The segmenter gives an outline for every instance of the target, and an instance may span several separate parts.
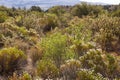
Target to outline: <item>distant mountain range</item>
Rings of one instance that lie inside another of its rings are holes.
[[[9,7],[14,7],[12,6],[17,7],[23,7],[30,8],[32,6],[39,6],[44,9],[47,9],[53,6],[58,5],[73,5],[77,4],[81,2],[82,2],[84,1],[76,0],[0,0],[0,5],[3,5]],[[105,3],[95,2],[96,3],[90,2],[88,2],[88,4],[92,4],[95,5],[93,4],[98,5],[107,5]]]
[[[109,4],[100,2],[86,2],[87,4],[94,5],[111,5],[113,4]],[[83,2],[85,1],[80,1]]]
[[[0,5],[8,6],[9,7],[14,7],[12,6],[17,7],[27,7],[28,8],[35,5],[38,6],[40,6],[42,8],[48,8],[52,6],[59,5],[74,5],[80,2],[79,0],[0,0]]]

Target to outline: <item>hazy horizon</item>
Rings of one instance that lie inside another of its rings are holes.
[[[97,2],[110,4],[115,4],[113,5],[117,4],[116,5],[120,4],[120,0],[80,0],[80,1],[93,2]]]
[[[15,0],[17,1],[13,0],[0,0],[0,4],[1,6],[4,5],[2,6],[13,7],[23,7],[30,8],[32,6],[39,6],[44,9],[50,8],[50,7],[58,5],[74,5],[80,3],[81,1],[90,2],[97,4],[119,4],[120,2],[120,0],[102,0],[104,1],[100,0],[95,1],[97,0]]]

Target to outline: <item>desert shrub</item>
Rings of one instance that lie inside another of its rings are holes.
[[[3,40],[1,41],[4,41],[4,46],[7,47],[14,47],[14,46],[18,48],[19,49],[24,50],[22,51],[26,51],[26,50],[29,46],[28,37],[27,39],[28,35],[30,39],[31,35],[29,35],[29,31],[25,28],[23,27],[19,27],[15,25],[12,23],[6,23],[8,22],[5,23],[0,25],[1,26],[0,29],[0,33],[4,36],[2,38]]]
[[[100,44],[102,49],[108,51],[108,52],[111,51],[118,51],[120,47],[119,48],[120,42],[119,44],[120,36],[120,32],[119,34],[120,26],[120,21],[119,23],[120,19],[116,17],[112,18],[114,17],[101,16],[100,18],[96,19],[91,23],[93,24],[90,24],[92,32],[93,32],[93,36],[95,36],[95,41]]]
[[[32,80],[31,76],[26,72],[25,72],[21,75],[17,75],[17,73],[12,73],[14,74],[7,79],[9,80]]]
[[[39,27],[39,22],[41,18],[42,18],[44,14],[40,12],[36,12],[35,11],[27,13],[27,15],[21,15],[16,17],[16,24],[19,26],[24,26],[28,29],[33,28],[31,29],[36,29],[34,28]]]
[[[32,11],[35,11],[42,12],[42,9],[38,6],[33,6],[29,9]]]
[[[42,60],[38,61],[37,66],[37,71],[38,77],[39,75],[42,79],[43,77],[43,80],[48,79],[53,79],[57,77],[59,73],[59,71],[57,67],[52,63],[54,62],[48,59],[44,60]]]
[[[120,67],[118,66],[119,64],[118,60],[117,62],[117,57],[113,56],[115,55],[108,54],[107,56],[106,54],[106,58],[108,62],[107,67],[107,72],[108,70],[107,77],[111,78],[109,79],[120,78],[120,74],[119,76],[120,72],[120,69],[119,71]]]
[[[77,41],[78,40],[75,40],[73,45],[71,46],[74,46],[74,50],[76,51],[78,58],[80,56],[84,56],[82,55],[87,54],[85,53],[91,49],[95,48],[96,44],[93,42],[85,42],[81,40]]]
[[[88,53],[81,57],[80,56],[80,61],[83,68],[92,69],[96,72],[98,73],[98,72],[105,76],[106,76],[106,69],[107,67],[104,61],[103,60],[101,51],[97,50],[91,49]]]
[[[8,9],[8,8],[4,6],[0,6],[0,11],[7,11]]]
[[[56,66],[58,66],[59,67],[61,63],[63,63],[65,59],[65,55],[68,53],[66,53],[67,41],[67,37],[66,36],[61,34],[62,33],[55,33],[51,35],[49,35],[45,38],[43,38],[40,44],[40,45],[43,49],[43,55],[44,53],[43,57],[46,58],[50,59],[54,61],[55,61]]]
[[[0,47],[1,49],[4,45],[4,35],[0,33]]]
[[[91,34],[91,33],[90,29],[85,26],[86,25],[82,23],[83,21],[77,17],[76,17],[70,21],[69,24],[70,26],[65,29],[67,36],[68,34],[69,40],[71,43],[72,43],[70,47],[72,48],[70,49],[74,49],[77,54],[76,56],[78,59],[80,55],[81,56],[85,54],[88,50],[95,47],[95,43],[91,41],[91,37],[92,39]]]
[[[10,23],[7,22],[5,23],[0,25],[1,26],[0,29],[1,33],[6,37],[11,37],[12,38],[14,36],[18,36],[19,34],[19,37],[23,36],[27,36],[28,35],[28,31],[25,27],[21,27],[17,26],[13,23],[9,22]]]
[[[91,40],[91,32],[88,27],[84,26],[86,25],[85,21],[84,23],[83,20],[77,17],[74,17],[69,23],[69,27],[66,28],[66,33],[68,33],[72,38],[73,36],[74,40],[84,40],[86,42]]]
[[[73,15],[74,16],[82,17],[85,16],[89,15],[96,16],[96,17],[103,12],[103,10],[101,6],[87,5],[89,4],[83,3],[81,4],[76,5],[72,8],[71,12]]]
[[[91,50],[86,54],[84,56],[80,57],[80,61],[83,68],[87,69],[91,69],[94,70],[95,73],[99,73],[103,75],[105,77],[109,77],[107,78],[113,79],[119,76],[119,71],[120,73],[118,63],[115,59],[114,56],[106,54],[102,54],[104,53],[100,51],[102,50],[95,50],[93,49]]]
[[[14,39],[10,39],[10,40],[10,42],[12,43],[7,42],[9,44],[4,47],[9,47],[7,46],[11,47],[15,47],[14,46],[19,49],[23,51],[25,53],[27,53],[27,51],[29,48],[29,44],[28,43],[23,41],[23,40]],[[15,40],[13,41],[11,41],[11,40]]]
[[[58,19],[56,15],[52,14],[47,14],[45,15],[44,16],[44,17],[41,21],[41,23],[43,27],[43,32],[46,32],[51,30],[58,26],[58,24],[57,19]]]
[[[25,27],[21,27],[16,30],[18,30],[20,34],[24,35],[28,35],[28,31]]]
[[[59,21],[59,27],[61,28],[64,27],[62,28],[66,27],[69,27],[69,22],[72,18],[70,13],[66,13],[62,14],[59,18],[58,23]]]
[[[0,11],[0,23],[6,22],[5,21],[7,18],[7,13],[2,11]]]
[[[23,80],[32,80],[31,75],[26,72],[27,73],[24,72],[21,78]]]
[[[10,48],[5,48],[1,50],[0,51],[0,75],[3,75],[12,74],[13,72],[22,68],[22,65],[23,67],[26,62],[26,58],[25,55],[22,51],[17,49],[17,48],[12,47]]]
[[[115,10],[117,11],[113,11],[111,15],[114,17],[120,17],[120,10]]]
[[[77,76],[77,70],[78,72],[81,66],[80,61],[79,60],[71,59],[69,60],[68,60],[63,64],[61,65],[60,69],[62,76],[65,80],[75,80]]]
[[[44,12],[37,6],[30,7],[32,8],[28,10],[24,10],[15,8],[9,9],[4,7],[0,7],[0,80],[5,74],[5,77],[9,75],[9,80],[32,80],[31,76],[36,79],[49,79],[80,80],[104,80],[103,76],[111,80],[117,79],[119,80],[120,76],[120,66],[119,68],[120,60],[119,55],[114,52],[120,53],[120,28],[119,7],[117,11],[117,6],[113,6],[114,9],[112,11],[112,7],[108,6],[111,9],[110,16],[109,13],[105,14],[101,6],[91,5],[85,4],[87,3],[78,4],[78,5],[67,7],[69,6],[58,6],[50,8],[48,11]],[[25,73],[21,73],[24,72],[22,68],[28,72]],[[26,64],[26,55],[27,59],[28,64]],[[101,51],[97,49],[103,49]]]
[[[32,47],[30,50],[30,56],[32,60],[33,65],[37,65],[36,64],[37,61],[42,59],[43,55],[43,51],[42,50],[39,46],[34,46],[36,47]]]
[[[17,25],[20,27],[23,26],[23,15],[21,16],[16,16],[15,23]]]
[[[57,18],[58,23],[58,27],[62,28],[63,27],[68,27],[68,24],[71,19],[72,18],[70,13],[68,13],[69,9],[69,7],[63,6],[55,6],[49,9],[48,10],[47,12],[57,15],[58,19]]]
[[[101,74],[97,73],[98,74],[94,73],[94,71],[89,70],[85,69],[81,69],[81,70],[77,72],[77,79],[75,80],[108,80],[108,79],[103,77]]]
[[[55,6],[49,9],[48,10],[49,13],[53,13],[59,16],[60,18],[60,15],[65,13],[66,12],[64,7],[59,6]]]
[[[34,29],[39,33],[46,32],[51,30],[55,28],[55,26],[56,28],[58,24],[57,21],[57,16],[55,14],[45,13],[44,14],[41,12],[42,13],[38,12],[30,12],[28,15],[19,17],[18,18],[16,21],[16,24],[20,26],[22,26],[20,25],[24,26],[29,30],[30,29]]]

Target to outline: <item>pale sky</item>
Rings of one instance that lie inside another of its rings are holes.
[[[81,1],[94,2],[99,2],[111,4],[119,4],[120,2],[120,0],[79,0]]]

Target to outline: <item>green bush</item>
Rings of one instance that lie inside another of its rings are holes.
[[[45,38],[43,38],[40,44],[40,45],[43,49],[43,57],[46,58],[51,59],[55,62],[56,66],[58,66],[59,68],[60,64],[62,64],[63,63],[65,59],[65,55],[68,53],[66,53],[67,41],[66,37],[67,38],[66,36],[59,33],[55,33],[51,35],[50,35]]]
[[[69,25],[70,26],[65,29],[67,31],[65,32],[69,34],[69,36],[70,36],[75,40],[80,41],[78,40],[82,40],[86,42],[87,42],[91,40],[91,31],[88,27],[87,25],[86,27],[86,22],[84,21],[83,23],[83,20],[77,17],[75,17],[68,23]],[[86,19],[85,18],[85,20],[86,20]],[[87,23],[88,23],[88,22],[87,21]]]
[[[46,32],[51,30],[55,28],[56,27],[58,27],[58,20],[56,19],[58,19],[56,15],[52,14],[45,14],[43,18],[42,20],[41,18],[41,23],[43,28],[43,32]]]
[[[29,9],[32,11],[35,11],[42,12],[42,9],[38,6],[33,6]]]
[[[71,12],[73,15],[74,16],[82,17],[85,16],[89,15],[97,17],[97,16],[103,12],[103,10],[101,6],[88,5],[87,3],[84,3],[76,5],[72,8]]]
[[[71,14],[69,13],[68,12],[70,8],[65,6],[55,6],[53,7],[47,10],[49,11],[46,12],[51,13],[57,15],[58,19],[57,18],[58,23],[58,27],[62,28],[63,27],[67,27],[68,25],[68,23],[71,19]]]
[[[0,11],[0,23],[2,23],[6,21],[7,17],[7,13],[2,11]]]
[[[88,50],[94,48],[96,46],[94,42],[91,41],[92,37],[91,34],[92,36],[91,32],[92,33],[90,29],[85,26],[86,24],[87,23],[83,22],[83,20],[77,17],[76,17],[70,21],[69,24],[69,28],[68,26],[65,30],[68,36],[70,41],[71,41],[72,44],[71,44],[70,48],[75,50],[76,54],[77,52],[76,58],[80,58],[78,57],[81,56],[85,54]]]
[[[19,70],[22,68],[22,65],[23,67],[26,62],[26,58],[25,55],[22,51],[17,49],[17,48],[12,47],[10,48],[5,48],[1,50],[0,51],[0,75],[3,75],[12,74],[14,71]]]
[[[111,13],[113,14],[110,14],[114,17],[120,17],[120,10],[117,10]]]
[[[66,12],[64,7],[59,6],[55,6],[49,9],[48,10],[49,13],[53,13],[59,16],[60,18],[60,15],[65,13]]]

